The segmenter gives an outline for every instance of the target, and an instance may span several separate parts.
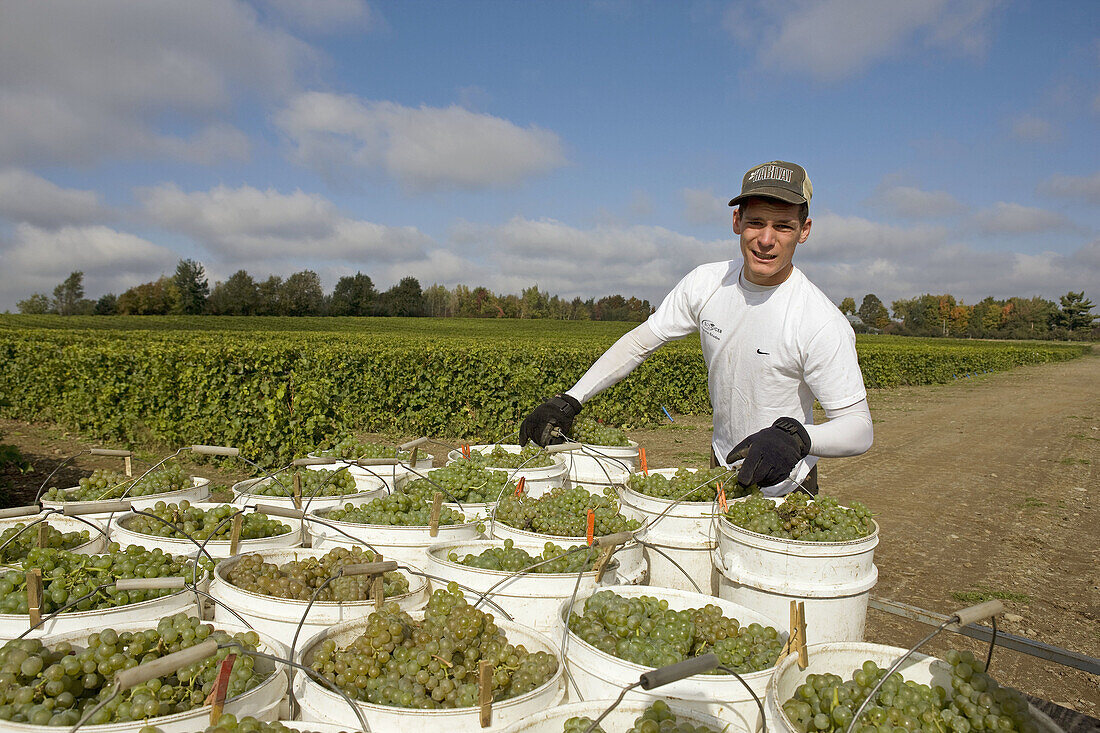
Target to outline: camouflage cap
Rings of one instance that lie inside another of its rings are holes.
[[[774,198],[792,204],[808,204],[812,195],[812,185],[805,169],[798,165],[784,161],[772,161],[752,167],[744,176],[741,193],[729,201],[729,206],[738,205],[747,198],[756,197]]]

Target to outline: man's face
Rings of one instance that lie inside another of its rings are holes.
[[[768,198],[755,198],[745,201],[733,214],[733,230],[740,238],[740,246],[744,261],[744,274],[748,281],[761,286],[775,286],[785,281],[793,269],[792,260],[797,245],[805,241],[809,234],[812,222],[809,218],[802,224],[799,220],[799,206]]]

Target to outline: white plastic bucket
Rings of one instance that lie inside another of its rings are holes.
[[[223,712],[242,717],[248,715],[263,721],[276,720],[279,705],[286,695],[288,688],[286,665],[274,664],[274,673],[254,688],[225,701]],[[79,730],[95,733],[137,733],[144,725],[154,725],[167,733],[194,733],[205,728],[209,722],[211,707],[207,705],[189,711],[145,720],[99,725],[84,724]],[[83,647],[89,634],[109,627],[119,632],[146,630],[157,626],[158,618],[147,623],[135,622],[116,624],[101,624],[78,631],[53,635],[43,639],[43,643],[54,644],[64,641],[72,643],[76,647]],[[44,733],[66,730],[55,726],[41,726],[0,720],[0,733]],[[289,651],[277,641],[260,633],[259,652],[285,658]],[[246,626],[218,623],[214,627],[232,633],[250,631]],[[256,658],[257,667],[273,663]]]
[[[580,450],[568,451],[557,454],[563,457],[568,468],[568,477],[573,485],[580,484],[604,486],[624,483],[631,473],[637,471],[639,466],[638,445],[635,441],[628,441],[630,446],[606,446],[582,444]]]
[[[524,467],[518,469],[488,466],[492,470],[507,471],[510,481],[517,483],[521,477],[525,480],[524,493],[534,499],[552,489],[564,486],[568,478],[568,466],[565,459],[559,454],[551,455],[553,462],[551,466],[533,467]],[[489,455],[498,447],[510,453],[519,454],[523,448],[519,445],[507,444],[470,445],[470,450]],[[459,450],[453,450],[448,455],[448,465],[465,459]]]
[[[387,560],[396,560],[417,567],[424,567],[426,560],[426,550],[431,545],[446,541],[476,539],[482,535],[477,521],[454,525],[440,525],[436,537],[431,536],[429,526],[417,526],[372,525],[327,519],[325,515],[331,510],[318,510],[309,513],[333,526],[331,527],[306,519],[306,525],[314,549],[330,549],[335,546],[356,547],[368,546],[375,549]]]
[[[564,695],[563,668],[559,662],[558,670],[550,679],[534,690],[510,699],[492,703],[492,724],[488,729],[480,726],[478,707],[447,709],[420,709],[386,706],[356,701],[371,727],[372,733],[409,733],[413,731],[438,731],[475,733],[486,730],[497,731],[559,703]],[[358,718],[341,697],[305,674],[297,674],[293,684],[293,693],[301,708],[300,717],[306,721],[332,722],[358,728]],[[530,652],[543,651],[561,659],[557,646],[545,635],[518,624],[495,617],[494,621],[512,645],[522,645]],[[310,638],[303,646],[295,661],[307,666],[317,645],[326,639],[332,639],[340,646],[346,646],[361,634],[367,619],[359,619],[334,626]],[[409,614],[415,619],[423,618],[423,611]]]
[[[716,545],[712,527],[718,507],[714,502],[677,502],[673,500],[646,495],[622,485],[619,490],[620,510],[623,515],[647,524],[645,531],[638,533],[638,538],[654,546],[642,549],[649,566],[649,585],[718,595],[719,578],[712,561],[711,554]],[[649,473],[672,477],[679,469],[653,469]],[[694,473],[696,469],[686,469]],[[693,578],[698,588],[692,582]]]
[[[641,544],[633,543],[618,549],[613,557],[619,564],[618,574],[619,582],[623,584],[644,584],[648,577],[648,568]],[[498,521],[489,526],[491,537],[495,539],[512,539],[518,542],[541,545],[547,542],[552,542],[562,547],[568,547],[579,544],[586,544],[587,537],[566,537],[543,534],[515,528]]]
[[[357,723],[349,729],[349,726],[332,723],[320,722],[313,722],[298,720],[280,720],[279,723],[294,731],[307,731],[311,733],[351,733],[358,730],[359,723]]]
[[[808,667],[804,670],[799,669],[796,655],[792,655],[780,661],[767,685],[766,704],[768,731],[796,733],[797,729],[782,710],[782,704],[792,697],[810,674],[833,673],[846,680],[866,661],[870,660],[883,669],[887,669],[908,650],[899,647],[859,642],[842,641],[808,645]],[[951,665],[941,659],[914,652],[897,671],[907,680],[922,684],[941,686],[950,693],[952,689],[951,680]],[[1046,714],[1029,704],[1029,711],[1040,729],[1052,733],[1061,733],[1061,729]]]
[[[773,617],[787,618],[791,600],[804,601],[808,642],[812,644],[829,641],[859,641],[863,639],[869,595],[877,581],[878,571],[873,562],[873,552],[878,543],[878,525],[868,537],[844,542],[818,542],[782,539],[749,531],[720,518],[717,522],[718,547],[712,558],[719,573],[719,596]]]
[[[346,504],[362,505],[389,492],[384,480],[373,477],[366,477],[362,479],[356,479],[357,493],[335,496],[303,496],[302,503],[307,512],[312,510],[333,507],[342,507]],[[255,493],[250,490],[260,481],[270,483],[274,479],[249,479],[234,484],[232,488],[234,496],[233,503],[240,506],[262,504],[268,504],[289,509],[296,509],[293,496],[271,496]],[[290,481],[284,478],[284,483],[290,486]]]
[[[360,478],[369,479],[382,479],[391,491],[401,487],[410,477],[415,478],[414,470],[421,473],[432,468],[434,463],[434,456],[426,453],[418,453],[417,462],[410,467],[406,464],[367,466],[352,466],[347,470],[356,478],[357,484]],[[337,470],[347,464],[334,458],[333,463],[308,466],[308,470]],[[320,457],[311,453],[307,457],[314,458]]]
[[[195,555],[198,551],[198,546],[187,538],[175,538],[141,534],[130,529],[126,526],[130,518],[137,516],[131,512],[120,514],[113,525],[111,531],[111,540],[119,543],[123,549],[131,545],[136,545],[150,549],[161,548],[164,552],[176,555]],[[239,540],[237,553],[253,552],[262,550],[291,548],[301,546],[301,520],[283,517],[272,517],[280,522],[290,527],[290,531],[273,537]],[[231,541],[227,539],[210,539],[204,546],[207,553],[214,558],[230,557]],[[190,504],[192,507],[207,510],[226,505],[217,503],[198,502]]]
[[[650,701],[661,697],[718,718],[737,727],[753,731],[759,726],[760,709],[748,689],[732,674],[694,675],[651,691],[635,688],[627,693],[626,699]],[[566,664],[572,681],[568,690],[571,700],[578,696],[583,700],[613,698],[650,668],[608,654],[589,644],[570,631],[564,651]],[[702,594],[662,588],[627,586],[607,588],[622,597],[648,596],[666,600],[672,609],[700,608],[710,604],[720,607],[724,616],[735,618],[744,626],[755,623],[775,628],[783,641],[787,636],[787,624],[734,603]],[[773,668],[741,675],[762,702]],[[571,607],[566,600],[559,609],[559,628],[554,638],[558,639],[565,628],[570,610],[582,615],[586,598],[578,598]]]
[[[144,510],[153,506],[159,501],[170,503],[186,500],[193,502],[200,502],[206,500],[210,495],[210,479],[195,476],[191,476],[192,485],[178,490],[137,497],[125,497],[132,508]],[[43,500],[41,503],[44,509],[63,509],[67,507],[86,509],[94,509],[99,505],[118,502],[117,498],[103,501],[53,501]],[[94,512],[81,515],[87,518],[103,522],[107,522],[120,513],[108,511]],[[63,490],[67,493],[76,490],[80,487],[72,487]]]
[[[185,589],[161,597],[117,607],[82,611],[69,611],[49,617],[44,623],[26,635],[31,638],[69,634],[88,633],[93,630],[118,627],[129,624],[155,624],[162,618],[182,612],[194,616],[199,616],[197,597],[193,591]],[[22,614],[0,614],[0,644],[18,637],[30,627],[29,616]]]
[[[572,596],[577,586],[578,573],[536,573],[514,575],[508,571],[492,570],[473,567],[448,560],[448,554],[454,552],[461,558],[468,554],[478,555],[487,549],[504,546],[502,540],[452,541],[433,545],[427,551],[426,568],[429,574],[455,581],[463,586],[462,591],[472,605],[480,598],[479,592],[486,591],[501,581],[508,579],[494,590],[488,599],[502,608],[516,621],[542,632],[549,632],[557,626],[557,612],[562,602]],[[613,559],[599,582],[594,570],[582,574],[577,594],[587,597],[600,587],[618,584],[617,571],[618,563]],[[543,552],[544,543],[516,541],[515,546],[536,557]],[[478,607],[486,611],[496,613],[493,605],[483,601]]]
[[[74,518],[55,513],[47,515],[40,513],[36,515],[0,519],[0,533],[15,527],[20,524],[30,525],[45,517],[45,524],[63,533],[88,531],[90,540],[67,551],[79,554],[94,554],[101,553],[105,550],[107,541],[106,531],[98,521],[87,519],[93,526],[99,528],[98,531],[88,524],[81,520],[87,517]],[[20,538],[28,537],[34,545],[39,526],[35,524],[24,531]]]
[[[215,623],[229,622],[236,618],[226,607],[231,608],[243,617],[259,632],[263,632],[289,646],[309,602],[266,595],[242,589],[226,580],[226,574],[239,560],[241,555],[225,560],[217,565],[209,592],[216,600],[214,619]],[[376,608],[374,601],[315,601],[298,636],[300,642],[337,623],[370,615]],[[397,603],[403,609],[409,611],[420,608],[427,602],[428,584],[423,577],[406,573],[409,584],[409,593],[386,597],[384,601]],[[288,549],[263,551],[259,552],[265,562],[280,566],[291,561],[322,557],[331,550]]]
[[[562,733],[566,721],[574,717],[585,717],[594,720],[615,702],[614,698],[568,703],[532,715],[524,720],[506,728],[502,733]],[[632,727],[636,719],[642,715],[651,703],[632,700],[623,700],[599,723],[602,729],[612,731],[623,731]],[[677,704],[670,704],[669,709],[675,714],[678,723],[689,723],[695,726],[705,726],[719,733],[734,733],[737,729],[726,721]]]

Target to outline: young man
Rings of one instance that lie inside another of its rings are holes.
[[[713,413],[713,456],[726,466],[742,458],[738,483],[759,485],[767,496],[782,496],[800,484],[816,493],[816,458],[859,455],[871,447],[873,433],[852,328],[839,309],[792,264],[796,248],[809,238],[812,222],[807,213],[813,187],[803,167],[783,161],[773,161],[753,167],[744,176],[740,195],[731,200],[733,232],[739,236],[742,259],[701,265],[682,279],[647,321],[618,340],[572,388],[537,407],[520,425],[520,443],[557,441],[551,433],[555,427],[567,434],[583,402],[621,380],[662,344],[698,331],[708,372],[708,384]],[[828,422],[814,426],[812,409],[815,398],[824,409]]]

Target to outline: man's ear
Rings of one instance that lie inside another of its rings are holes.
[[[801,244],[805,242],[809,235],[812,223],[812,219],[807,218],[805,222],[802,227],[802,230],[797,243]]]
[[[741,231],[740,206],[734,208],[732,216],[732,224],[733,232],[740,237]]]

